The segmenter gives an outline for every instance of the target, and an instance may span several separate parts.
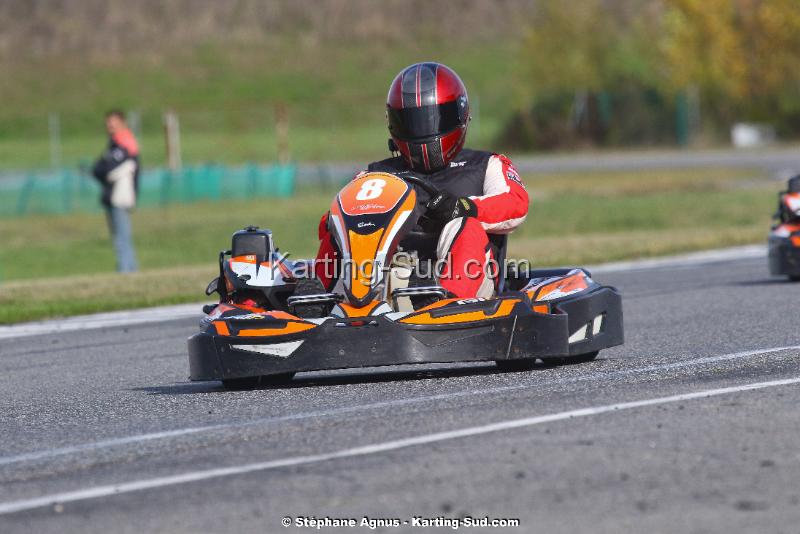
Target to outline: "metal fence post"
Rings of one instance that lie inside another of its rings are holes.
[[[50,160],[52,169],[60,168],[62,156],[61,140],[60,115],[57,113],[50,113],[48,116],[48,125],[50,145]]]
[[[61,173],[62,199],[62,204],[61,208],[63,213],[71,213],[73,204],[72,201],[72,173],[67,169],[63,169]]]
[[[681,90],[676,96],[676,114],[675,121],[676,141],[679,146],[684,147],[689,144],[689,128],[690,124],[689,109],[689,105],[686,90]]]
[[[171,204],[175,200],[176,190],[175,182],[177,173],[167,168],[165,168],[162,173],[161,190],[161,205],[166,206]]]
[[[29,202],[35,186],[36,177],[32,174],[29,174],[24,185],[20,192],[17,202],[16,213],[19,217],[25,215],[27,211]]]
[[[248,196],[256,197],[258,191],[258,177],[259,171],[257,165],[253,163],[249,163],[247,167],[248,187]]]

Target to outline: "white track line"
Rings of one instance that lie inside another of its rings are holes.
[[[669,268],[685,268],[714,263],[735,261],[747,259],[766,258],[768,249],[763,245],[749,245],[745,246],[700,251],[686,254],[601,264],[586,267],[592,274],[634,271]]]
[[[624,410],[712,397],[722,395],[800,383],[800,377],[770,381],[642,400],[584,408],[540,416],[498,422],[489,424],[389,441],[320,454],[293,457],[229,467],[195,471],[171,476],[159,477],[48,495],[36,498],[0,503],[0,515],[18,512],[56,504],[106,497],[115,495],[188,483],[211,479],[287,467],[317,463],[331,460],[376,454],[421,445],[509,430],[580,417],[586,417]]]
[[[385,408],[391,408],[428,402],[435,402],[480,395],[487,395],[544,386],[579,382],[600,379],[607,379],[635,374],[669,370],[733,360],[789,350],[800,350],[800,345],[796,345],[748,351],[693,359],[609,372],[599,375],[595,374],[576,377],[563,378],[549,381],[481,389],[475,389],[364,404],[319,411],[307,412],[238,422],[199,426],[109,439],[100,441],[53,449],[36,451],[10,456],[0,457],[0,466],[8,465],[30,461],[43,460],[65,455],[94,451],[115,447],[215,431],[259,426],[306,419],[328,417]]]

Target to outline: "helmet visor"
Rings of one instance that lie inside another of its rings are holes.
[[[388,115],[389,129],[392,135],[403,140],[421,140],[442,135],[451,131],[457,127],[466,123],[466,105],[459,106],[459,101],[451,101],[443,104],[401,109],[388,108]]]

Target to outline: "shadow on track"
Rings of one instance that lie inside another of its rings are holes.
[[[509,374],[521,372],[534,372],[547,370],[557,366],[539,361],[528,370],[522,371],[502,370],[492,363],[467,365],[463,366],[416,369],[363,368],[358,370],[350,370],[327,372],[323,374],[319,372],[302,373],[289,381],[276,384],[267,384],[248,390],[227,390],[218,381],[177,383],[166,385],[132,388],[132,391],[144,392],[150,395],[179,395],[209,393],[226,394],[235,394],[249,391],[280,390],[362,384],[428,380],[498,374]],[[568,366],[572,364],[561,364]]]
[[[729,285],[736,286],[748,287],[759,286],[766,286],[789,285],[799,284],[786,277],[776,277],[772,278],[753,280],[746,280],[733,282]]]

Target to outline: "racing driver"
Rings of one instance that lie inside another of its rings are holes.
[[[417,251],[420,259],[444,260],[438,283],[453,296],[458,298],[491,297],[495,282],[487,273],[487,262],[497,260],[506,236],[525,221],[528,210],[529,198],[517,172],[509,159],[501,154],[464,148],[468,125],[471,118],[467,91],[460,77],[450,68],[440,63],[426,62],[405,67],[393,80],[388,93],[386,109],[392,157],[369,164],[365,172],[386,172],[401,176],[409,174],[425,179],[441,193],[432,198],[424,191],[417,190],[424,213],[417,226],[400,244],[401,249]],[[331,266],[338,258],[336,246],[328,227],[328,213],[319,224],[320,247],[315,265],[316,276],[329,291],[335,280]],[[433,236],[427,245],[424,240],[414,239],[415,234]],[[319,281],[311,279],[319,289]]]

